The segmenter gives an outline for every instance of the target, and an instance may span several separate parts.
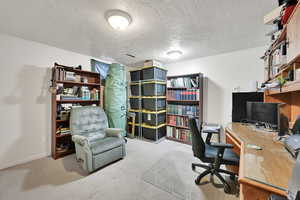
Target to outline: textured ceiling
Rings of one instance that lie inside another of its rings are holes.
[[[263,25],[263,15],[276,6],[277,0],[147,0],[20,0],[0,0],[0,32],[68,50],[104,59],[112,59],[125,64],[133,63],[147,59],[157,59],[167,63],[174,61],[166,58],[166,52],[170,50],[179,49],[185,53],[179,60],[183,60],[212,55],[242,49],[266,45],[267,39],[264,35],[268,27]],[[119,9],[129,12],[133,19],[132,23],[125,31],[116,31],[108,25],[103,14],[110,9]],[[137,58],[130,58],[124,54],[132,54]]]

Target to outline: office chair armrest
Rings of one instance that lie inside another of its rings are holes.
[[[220,143],[211,143],[210,145],[213,147],[225,149],[226,148],[231,148],[229,149],[233,148],[233,145],[232,144]]]
[[[205,143],[210,144],[211,144],[211,139],[213,134],[219,135],[221,133],[217,132],[205,132],[203,133],[207,133],[207,137],[206,138]]]

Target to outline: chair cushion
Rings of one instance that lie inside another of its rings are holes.
[[[120,146],[124,144],[124,140],[123,138],[113,137],[104,137],[106,138],[96,140],[91,143],[90,142],[90,147],[93,155],[96,155],[115,148]]]
[[[89,142],[90,143],[94,143],[92,142],[96,141],[100,139],[103,139],[106,135],[105,131],[103,130],[99,131],[91,131],[85,134],[84,136],[87,137],[87,138]]]
[[[230,149],[225,149],[224,153],[223,158],[221,161],[222,164],[234,165],[238,165],[239,163],[239,156]],[[217,156],[218,149],[207,144],[205,144],[205,157],[213,159]]]

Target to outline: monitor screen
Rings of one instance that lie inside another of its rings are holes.
[[[272,125],[278,126],[279,116],[279,104],[277,103],[272,103],[254,102],[247,102],[247,118],[249,121],[256,122],[261,122],[268,123]]]

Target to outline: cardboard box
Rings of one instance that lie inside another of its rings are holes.
[[[162,69],[163,65],[160,61],[154,60],[146,60],[144,63],[144,67],[153,67],[151,66],[157,67],[161,67]]]
[[[275,20],[280,19],[281,15],[281,11],[283,10],[283,6],[285,5],[281,5],[281,6],[276,8],[266,15],[264,17],[264,24],[272,25]]]

